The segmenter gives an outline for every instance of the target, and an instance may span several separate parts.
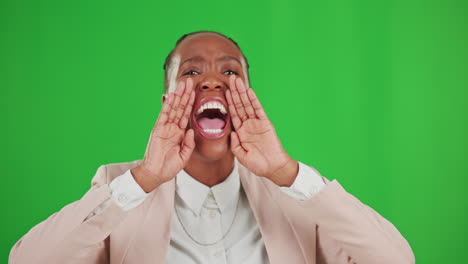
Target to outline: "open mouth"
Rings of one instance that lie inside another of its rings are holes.
[[[211,98],[207,98],[203,100],[199,107],[195,112],[193,116],[194,122],[199,133],[204,137],[210,139],[215,139],[223,137],[227,131],[229,118],[229,114],[227,113],[225,104],[220,100]]]

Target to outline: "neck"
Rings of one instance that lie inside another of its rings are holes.
[[[193,178],[199,182],[209,187],[214,186],[222,182],[229,176],[233,169],[234,163],[234,155],[230,152],[220,159],[218,160],[210,160],[203,157],[200,154],[193,152],[184,170]]]

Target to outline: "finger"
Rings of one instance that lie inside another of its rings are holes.
[[[247,93],[250,100],[255,111],[256,116],[260,119],[268,119],[266,114],[257,97],[253,89],[248,89]]]
[[[242,102],[247,115],[250,118],[256,118],[254,109],[252,106],[251,102],[248,97],[246,88],[245,87],[241,78],[236,78],[235,83],[236,81],[236,87],[239,94],[240,98]]]
[[[184,162],[185,163],[188,161],[195,147],[194,136],[194,131],[193,129],[189,129],[185,134],[181,149],[179,154],[181,158]]]
[[[230,90],[227,90],[226,92],[226,96],[228,103],[228,108],[232,124],[233,124],[235,130],[239,129],[242,123],[238,115],[232,100],[232,95]]]
[[[185,108],[184,112],[178,124],[181,129],[185,129],[186,128],[192,112],[194,100],[195,98],[195,91],[192,90],[190,94],[190,97],[188,103]]]
[[[236,86],[235,79],[235,75],[234,77],[230,77],[230,89],[234,106],[238,114],[239,118],[243,121],[245,121],[248,117],[243,104],[240,98],[240,96]]]
[[[244,160],[245,156],[247,153],[243,147],[241,146],[239,138],[237,133],[235,132],[231,132],[231,150],[236,157],[240,160]]]
[[[176,90],[174,93],[175,99],[174,97],[174,102],[171,108],[171,110],[169,114],[169,117],[168,122],[170,123],[174,122],[178,109],[181,98],[182,95],[185,89],[185,83],[184,81],[180,81]]]
[[[155,125],[155,128],[162,125],[166,124],[166,123],[168,119],[170,110],[171,110],[174,99],[174,96],[172,92],[164,101],[163,106]]]
[[[185,89],[183,94],[182,95],[179,105],[177,109],[177,113],[175,118],[174,123],[179,123],[180,120],[186,109],[188,103],[190,99],[192,89],[192,85],[193,83],[191,78],[188,78],[185,85]]]

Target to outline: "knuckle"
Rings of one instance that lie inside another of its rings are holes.
[[[185,93],[184,93],[182,97],[182,101],[184,102],[188,101],[189,97],[189,94]]]
[[[192,113],[191,108],[187,108],[183,113],[184,116],[190,116],[191,111]]]
[[[184,114],[183,112],[182,118],[187,118],[188,119],[190,115],[190,112],[185,112]]]

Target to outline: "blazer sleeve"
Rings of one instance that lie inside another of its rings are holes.
[[[99,167],[95,177],[92,179],[92,186],[88,192],[79,200],[69,204],[34,227],[16,242],[10,252],[9,259],[9,264],[52,263],[78,263],[101,264],[108,263],[109,255],[108,250],[109,242],[108,237],[112,230],[116,228],[123,220],[128,213],[122,209],[111,199],[111,192],[108,183],[106,168],[106,164]],[[93,217],[86,219],[88,215],[92,212],[102,203],[110,198],[111,200],[110,205]]]
[[[304,216],[314,218],[309,220],[316,222],[317,244],[317,263],[345,263],[368,264],[378,263],[383,264],[406,264],[415,263],[415,258],[411,248],[406,240],[395,227],[395,226],[371,208],[358,200],[357,198],[345,191],[338,181],[334,180],[331,182],[324,177],[324,181],[328,184],[310,200],[300,202],[302,206],[312,210]]]

